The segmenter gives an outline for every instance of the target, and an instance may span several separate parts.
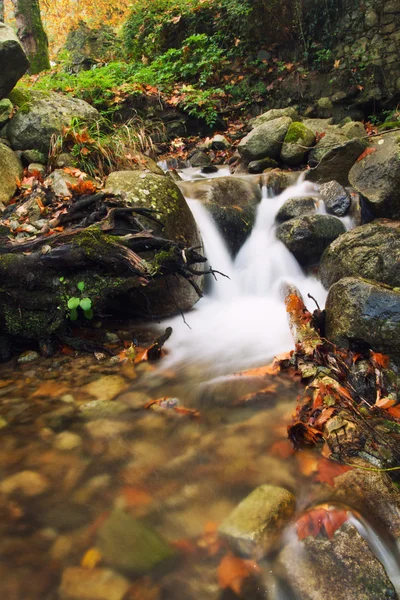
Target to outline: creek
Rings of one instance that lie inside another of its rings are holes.
[[[296,519],[310,506],[341,506],[361,534],[357,553],[349,563],[332,558],[337,572],[333,580],[349,581],[350,591],[358,560],[368,571],[368,545],[383,564],[398,590],[399,557],[389,530],[377,526],[373,518],[348,507],[358,504],[349,490],[344,507],[323,460],[312,449],[295,454],[286,435],[302,385],[285,373],[271,377],[263,367],[279,352],[289,351],[293,345],[283,301],[286,286],[296,285],[306,300],[309,293],[323,306],[326,292],[315,278],[307,276],[274,234],[274,217],[285,199],[317,192],[303,181],[272,199],[265,188],[252,234],[233,261],[203,205],[188,199],[201,230],[209,264],[229,277],[219,275],[190,314],[165,321],[175,329],[159,366],[99,361],[96,357],[61,354],[26,364],[9,363],[0,367],[0,470],[0,598],[7,600],[233,600],[239,596],[218,581],[218,567],[227,549],[217,538],[216,528],[249,493],[262,484],[283,487],[296,495]],[[281,558],[281,549],[294,539],[296,528],[290,523],[266,559],[258,553],[259,570],[239,597],[247,599],[298,600],[310,596],[293,591],[290,565]],[[175,550],[176,556],[167,569],[154,568],[154,547],[143,530],[132,549],[123,530],[134,532],[139,521]],[[148,340],[149,330],[131,322],[123,327],[140,339]],[[309,552],[320,553],[317,539]],[[125,525],[121,513],[131,520]],[[258,368],[249,373],[239,373],[250,368]],[[336,598],[334,588],[327,597]],[[390,593],[375,598],[391,598]]]

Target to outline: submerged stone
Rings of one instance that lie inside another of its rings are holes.
[[[257,488],[239,504],[223,522],[219,528],[219,534],[226,539],[235,550],[244,554],[250,554],[254,551],[263,554],[272,549],[277,541],[282,530],[294,512],[295,504],[295,498],[292,493],[281,487],[266,484]]]
[[[151,527],[120,510],[115,510],[98,531],[97,544],[106,562],[118,570],[123,572],[135,574],[148,572],[167,560],[175,556],[175,550],[156,533]]]
[[[111,570],[102,568],[90,569],[78,567],[66,567],[63,572],[59,593],[61,600],[123,600],[131,586],[131,582],[127,579]]]

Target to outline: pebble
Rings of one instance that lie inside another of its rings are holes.
[[[86,424],[85,428],[91,436],[93,438],[99,438],[110,439],[127,432],[131,431],[133,425],[129,422],[113,421],[105,419],[97,419]]]
[[[63,571],[59,594],[61,600],[122,600],[132,584],[126,578],[109,569],[88,569],[77,567],[68,567]]]
[[[120,375],[106,375],[90,383],[83,387],[83,390],[98,400],[107,401],[113,400],[116,396],[126,389],[128,384],[126,382]]]
[[[80,436],[71,432],[65,431],[60,433],[55,437],[54,444],[55,448],[59,450],[65,451],[69,451],[79,447],[82,443]]]
[[[20,364],[23,364],[35,361],[41,358],[38,352],[29,350],[31,351],[29,351],[23,352],[19,357],[17,362]]]
[[[86,419],[91,420],[108,418],[117,416],[130,409],[128,407],[119,402],[114,401],[114,402],[95,400],[84,404],[80,406],[80,412],[82,416]]]
[[[141,409],[146,405],[144,404],[148,403],[152,398],[143,392],[127,392],[118,397],[118,402],[126,405],[135,410]]]
[[[110,332],[106,332],[104,337],[105,341],[105,342],[113,344],[119,344],[121,340],[117,334]]]
[[[34,497],[44,493],[49,489],[50,485],[49,481],[41,474],[33,471],[26,470],[15,474],[7,478],[0,483],[0,491],[6,495],[18,492],[28,497]]]

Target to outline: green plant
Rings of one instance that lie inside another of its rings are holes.
[[[68,316],[71,321],[76,321],[79,315],[78,311],[79,307],[83,312],[84,317],[89,320],[93,318],[92,302],[90,298],[83,296],[83,294],[85,287],[85,283],[81,281],[77,283],[77,289],[80,293],[80,296],[73,296],[67,297],[67,312]],[[66,284],[66,281],[64,277],[60,277],[59,280],[62,284]]]

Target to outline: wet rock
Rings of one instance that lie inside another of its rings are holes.
[[[282,241],[289,250],[302,265],[308,265],[318,262],[325,249],[337,238],[345,232],[345,227],[341,221],[335,217],[322,215],[317,215],[319,214],[301,217],[284,222],[277,228],[276,233],[279,240]]]
[[[400,150],[398,133],[389,133],[377,139],[375,138],[370,146],[373,151],[360,161],[354,164],[349,173],[349,180],[351,184],[365,199],[369,208],[375,216],[400,219],[400,167],[399,154]]]
[[[122,600],[132,584],[127,579],[111,570],[107,569],[88,569],[77,567],[68,567],[63,571],[59,594],[61,600]]]
[[[133,392],[128,392],[123,394],[118,398],[118,402],[122,404],[126,405],[130,408],[135,410],[139,410],[143,408],[151,399],[149,395],[143,392],[135,392],[131,391]]]
[[[281,152],[281,160],[288,165],[293,166],[299,165],[303,163],[315,141],[315,136],[314,132],[306,127],[303,123],[297,122],[292,122],[285,137]]]
[[[292,120],[288,117],[284,116],[265,123],[255,128],[246,136],[241,141],[238,146],[238,150],[242,158],[247,162],[263,159],[267,157],[275,159],[279,158],[283,142]]]
[[[271,109],[260,115],[251,121],[251,129],[256,128],[268,122],[284,117],[288,117],[295,122],[300,120],[298,113],[293,107],[286,107],[288,108],[276,109]]]
[[[380,219],[347,232],[334,241],[324,253],[321,259],[319,275],[326,289],[343,277],[360,277],[389,285],[393,287],[400,287],[400,221],[395,221]]]
[[[115,510],[99,529],[97,537],[97,544],[106,562],[118,570],[128,573],[146,573],[175,556],[175,551],[152,529],[147,525],[119,510]]]
[[[217,226],[233,255],[237,253],[249,235],[255,220],[257,204],[261,201],[261,189],[257,178],[221,177],[214,179],[187,183],[180,186],[186,195],[200,200],[211,214]]]
[[[379,284],[352,277],[353,278],[344,278],[332,285],[329,291],[326,303],[326,335],[328,339],[339,346],[355,348],[365,346],[382,353],[400,355],[400,292]]]
[[[144,171],[118,171],[113,173],[107,178],[105,190],[116,194],[123,193],[129,203],[134,206],[149,208],[155,211],[154,216],[159,222],[140,217],[141,222],[149,228],[156,235],[182,243],[187,247],[202,247],[201,238],[193,216],[179,188],[171,178],[164,175],[159,175]],[[129,296],[133,307],[144,315],[165,316],[184,310],[188,310],[198,301],[198,295],[191,285],[182,277],[171,277],[167,276],[154,281],[147,285],[145,291],[132,291]],[[201,288],[203,283],[203,277],[199,276],[196,281]]]
[[[29,62],[21,45],[14,31],[7,25],[0,21],[0,99],[5,98],[14,87],[19,80],[29,68]]]
[[[46,477],[34,471],[24,470],[26,471],[21,471],[3,480],[0,484],[0,492],[6,495],[12,494],[16,492],[28,497],[34,497],[44,493],[49,489],[50,484]]]
[[[8,120],[10,117],[12,113],[13,106],[10,100],[6,98],[3,98],[0,102],[0,127],[4,125]]]
[[[85,429],[87,430],[91,437],[97,439],[111,439],[122,435],[132,430],[132,424],[128,422],[107,420],[108,419],[97,419],[90,422],[85,425]]]
[[[278,162],[273,159],[269,158],[265,158],[265,159],[253,161],[248,164],[247,169],[250,174],[258,174],[263,173],[264,170],[270,168],[274,168],[278,166]]]
[[[320,185],[320,193],[324,202],[327,212],[339,217],[346,215],[350,208],[351,204],[351,197],[348,191],[336,181],[331,181]]]
[[[63,402],[63,405],[56,409],[47,413],[39,418],[38,421],[40,424],[44,425],[49,428],[56,431],[60,431],[66,428],[74,419],[77,413],[77,408],[73,405],[65,405]]]
[[[187,569],[172,573],[163,578],[161,582],[162,592],[162,597],[177,600],[197,600],[200,598],[203,600],[218,600],[220,597],[220,589],[215,576],[215,569],[210,565],[202,564],[198,565],[194,565]]]
[[[108,401],[96,400],[97,401],[88,402],[80,406],[79,409],[80,414],[84,419],[88,420],[105,419],[109,418],[116,417],[130,409],[127,406],[117,401],[112,402]]]
[[[349,600],[350,597],[358,600],[397,599],[396,593],[381,563],[377,560],[366,542],[359,534],[354,526],[346,523],[329,540],[319,535],[317,538],[309,537],[302,541],[294,539],[284,548],[279,557],[279,562],[284,569],[287,578],[295,594],[303,600]]]
[[[77,448],[81,446],[82,442],[80,436],[74,433],[67,431],[65,431],[58,434],[54,439],[53,445],[56,449],[64,451],[70,451]]]
[[[28,172],[31,174],[36,173],[34,172],[38,173],[43,177],[45,177],[46,169],[46,168],[43,164],[37,163],[30,163],[28,166]]]
[[[250,554],[255,551],[260,554],[268,552],[276,543],[282,530],[294,512],[295,504],[295,497],[287,489],[269,485],[262,485],[254,490],[251,494],[244,499],[223,522],[219,528],[219,534],[225,538],[234,549],[244,554]]]
[[[375,471],[368,471],[355,468],[335,477],[335,489],[330,491],[334,500],[348,505],[359,512],[361,516],[373,522],[375,527],[389,535],[396,540],[400,540],[400,492],[387,473]]]
[[[228,149],[231,145],[229,142],[226,138],[226,137],[220,134],[216,134],[210,139],[209,143],[209,147],[213,150],[223,150]]]
[[[0,177],[1,181],[0,194],[0,203],[8,204],[14,195],[17,188],[16,180],[21,178],[23,169],[22,170],[22,165],[19,159],[16,155],[9,147],[2,143],[0,143]],[[2,25],[0,21],[0,27]]]
[[[119,344],[121,340],[120,339],[118,335],[112,332],[106,332],[104,337],[105,341],[106,342],[112,344]]]
[[[362,122],[356,121],[350,121],[341,127],[340,131],[346,135],[349,139],[356,138],[365,138],[367,134],[364,126]]]
[[[191,167],[202,167],[209,166],[211,163],[211,158],[204,152],[200,150],[196,150],[189,158],[189,162]]]
[[[63,128],[70,125],[72,118],[78,118],[82,121],[91,121],[98,118],[98,111],[83,100],[73,98],[54,92],[29,91],[20,93],[26,97],[17,99],[17,104],[23,104],[26,110],[19,110],[6,126],[6,134],[14,150],[28,150],[34,148],[46,154],[48,153],[52,136],[61,134]]]
[[[315,134],[315,135],[334,131],[337,128],[333,124],[333,118],[321,119],[323,118],[316,118],[314,119],[304,119],[303,124]]]
[[[297,198],[293,198],[286,201],[279,210],[276,215],[275,220],[280,223],[282,223],[291,219],[307,215],[311,215],[316,213],[315,199],[311,197],[301,197]]]
[[[105,375],[83,387],[83,391],[87,393],[101,401],[109,401],[114,399],[119,394],[127,388],[127,383],[120,375]]]
[[[55,169],[45,180],[45,184],[50,186],[57,197],[62,198],[67,197],[71,197],[72,193],[69,187],[71,185],[76,185],[77,181],[75,177],[61,169]]]
[[[338,132],[326,134],[311,151],[309,155],[309,164],[312,168],[306,173],[306,179],[315,182],[322,183],[334,180],[338,181],[342,185],[348,185],[349,181],[349,171],[367,146],[367,142],[356,138],[350,140],[344,135]]]
[[[46,155],[38,150],[34,149],[30,149],[22,152],[22,157],[26,164],[35,163],[45,165],[47,164],[47,160]]]
[[[39,522],[44,526],[49,527],[55,530],[63,532],[77,529],[90,523],[90,510],[86,507],[82,505],[67,501],[58,503],[55,507],[49,507],[39,515]]]

